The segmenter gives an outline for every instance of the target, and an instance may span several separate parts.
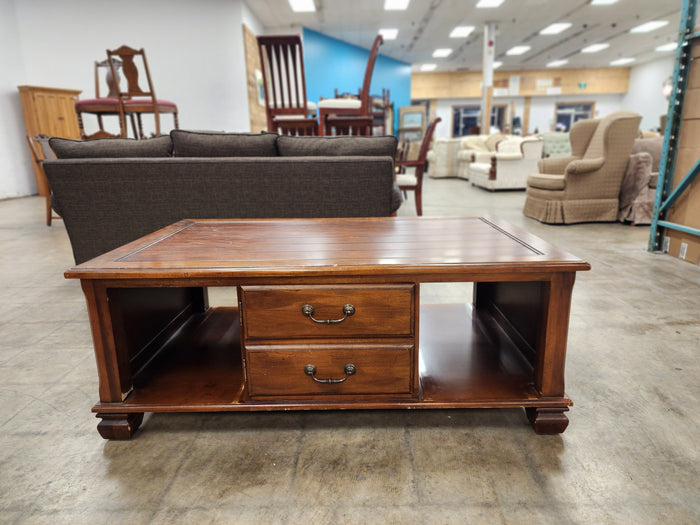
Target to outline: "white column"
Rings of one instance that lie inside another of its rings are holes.
[[[495,42],[496,22],[487,22],[484,28],[484,34],[482,78],[481,124],[480,134],[489,134],[491,110],[491,102],[493,90],[493,66],[495,50]]]

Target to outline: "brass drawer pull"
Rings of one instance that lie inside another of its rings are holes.
[[[305,374],[310,376],[315,382],[325,384],[335,384],[342,383],[347,380],[349,376],[353,375],[358,371],[355,365],[350,363],[345,365],[344,369],[345,377],[338,379],[320,379],[315,377],[316,367],[312,364],[307,364],[304,369]]]
[[[302,307],[302,311],[303,315],[309,318],[316,323],[323,324],[332,324],[339,323],[343,321],[348,317],[353,315],[355,312],[355,307],[351,304],[347,304],[343,306],[343,310],[344,316],[338,319],[317,319],[313,317],[314,311],[315,311],[313,306],[309,304],[304,304]]]

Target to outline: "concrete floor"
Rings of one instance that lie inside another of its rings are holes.
[[[490,193],[472,187],[463,180],[425,180],[425,215],[497,215],[591,262],[593,270],[579,274],[574,289],[567,364],[567,392],[574,401],[568,431],[555,437],[535,435],[521,410],[468,410],[147,415],[137,436],[129,442],[108,442],[99,437],[90,409],[97,400],[97,380],[86,310],[79,284],[61,277],[73,261],[65,230],[60,220],[50,229],[43,224],[43,198],[33,197],[0,202],[0,271],[5,300],[0,303],[0,523],[227,523],[294,524],[298,523],[497,524],[679,524],[700,522],[699,410],[700,267],[646,251],[648,228],[611,224],[546,226],[522,216],[523,192]],[[469,285],[427,285],[420,290],[423,302],[469,300]],[[413,215],[412,195],[399,214]]]

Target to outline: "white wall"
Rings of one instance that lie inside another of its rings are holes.
[[[628,93],[623,97],[622,108],[642,114],[643,118],[640,127],[644,130],[656,130],[660,125],[660,116],[668,113],[668,101],[663,95],[662,90],[664,82],[673,74],[675,57],[673,53],[669,53],[664,58],[634,67],[631,71]]]
[[[180,128],[235,131],[249,131],[249,122],[242,26],[244,22],[255,31],[260,29],[260,25],[242,0],[119,0],[74,0],[70,2],[51,0],[0,0],[2,7],[0,25],[0,44],[4,45],[3,61],[10,60],[3,68],[0,92],[11,99],[9,115],[22,114],[16,87],[23,84],[80,89],[84,99],[94,96],[93,62],[106,58],[106,49],[114,49],[123,44],[146,50],[149,67],[157,96],[178,103]],[[17,158],[7,159],[0,150],[0,198],[31,193],[35,191],[22,120],[4,118],[5,106],[0,131],[0,148],[11,142],[13,157],[22,156],[19,170]],[[160,118],[167,130],[173,121],[166,114]],[[146,132],[153,131],[152,120],[144,117]],[[86,127],[89,132],[96,128],[86,115]]]
[[[0,47],[3,51],[0,55],[0,122],[0,198],[14,197],[37,192],[27,143],[25,137],[24,125],[17,85],[24,83],[25,73],[21,53],[21,44],[16,21],[15,2],[11,0],[0,0]]]

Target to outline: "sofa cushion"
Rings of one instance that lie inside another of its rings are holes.
[[[562,175],[556,175],[537,173],[539,174],[530,174],[527,179],[527,186],[547,190],[553,190],[557,191],[565,189],[565,177]]]
[[[394,158],[397,146],[397,138],[393,136],[374,136],[370,137],[354,136],[324,137],[298,137],[282,135],[277,138],[277,147],[281,156],[389,156]]]
[[[278,156],[276,145],[277,133],[230,133],[197,131],[173,130],[169,133],[173,142],[173,157],[265,157]]]
[[[170,137],[166,135],[146,140],[142,140],[123,138],[108,138],[89,140],[78,140],[53,137],[49,140],[49,144],[58,159],[101,158],[164,157],[170,157],[172,150],[172,143]]]

